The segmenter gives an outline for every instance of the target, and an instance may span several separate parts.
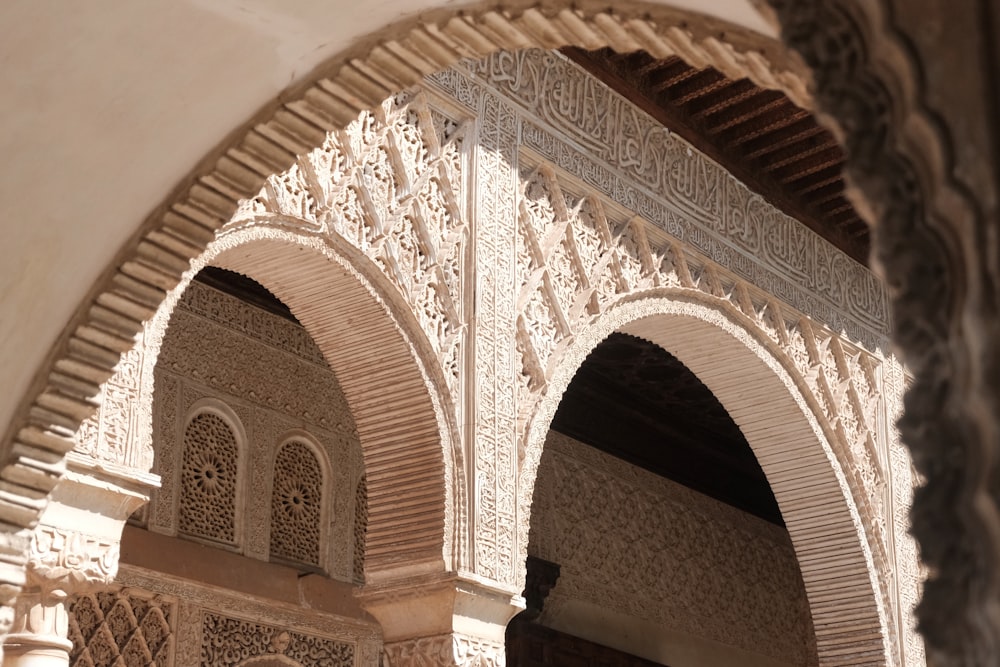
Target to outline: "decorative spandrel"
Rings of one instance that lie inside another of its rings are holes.
[[[272,177],[257,196],[243,202],[227,229],[268,221],[344,240],[365,254],[406,300],[431,344],[444,363],[449,391],[457,392],[461,342],[464,329],[464,290],[460,277],[467,240],[465,172],[469,123],[454,119],[429,105],[426,95],[418,89],[396,93],[373,112],[366,112],[342,131],[328,133],[323,145],[301,158],[293,168]]]

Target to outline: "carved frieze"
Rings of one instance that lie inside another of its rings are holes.
[[[484,640],[459,633],[452,633],[433,637],[423,637],[411,640],[386,644],[384,648],[384,667],[502,667],[506,664],[504,646],[496,642]]]
[[[476,85],[486,89],[483,93],[519,106],[518,131],[521,145],[569,172],[589,186],[721,264],[738,264],[747,278],[802,311],[874,349],[884,345],[889,335],[886,289],[873,274],[791,218],[772,207],[719,166],[698,153],[643,112],[559,54],[534,50],[495,53],[481,60],[464,62],[448,71],[430,76],[428,80],[459,100],[472,96],[460,94]]]
[[[69,592],[75,592],[93,586],[109,583],[114,577],[118,569],[119,546],[117,541],[94,537],[82,532],[40,525],[35,531],[30,544],[28,567],[29,578],[45,590],[59,589]]]
[[[355,667],[355,648],[353,644],[272,626],[261,622],[232,618],[216,612],[204,612],[203,617],[200,664],[224,667],[235,667],[253,658],[264,656],[283,656],[304,667]]]

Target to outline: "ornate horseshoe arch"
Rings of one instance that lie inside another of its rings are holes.
[[[403,560],[411,569],[419,561],[428,572],[442,571],[452,559],[452,509],[456,483],[461,487],[462,453],[455,446],[455,424],[446,381],[410,310],[372,263],[338,237],[319,235],[301,220],[276,215],[267,219],[251,218],[232,222],[197,260],[148,325],[141,344],[133,353],[134,363],[118,370],[111,382],[132,388],[123,402],[107,402],[96,418],[87,421],[86,434],[132,420],[131,437],[121,441],[122,449],[98,448],[97,439],[85,437],[74,456],[85,455],[105,466],[129,464],[141,472],[150,470],[154,456],[152,439],[153,371],[175,304],[195,274],[204,266],[215,265],[255,278],[290,307],[334,369],[351,408],[360,437],[368,481],[368,524],[366,544],[366,575],[376,581]],[[406,442],[414,457],[402,462],[396,454],[399,429],[386,428],[385,406],[394,406],[393,422],[406,431]],[[392,485],[404,463],[409,487],[403,491]],[[373,360],[367,348],[373,338],[380,341],[381,356]]]
[[[863,503],[858,503],[841,461],[830,442],[836,434],[819,411],[805,380],[799,375],[794,362],[776,349],[773,340],[730,302],[695,292],[672,289],[654,289],[624,297],[579,332],[559,356],[545,390],[539,398],[525,434],[519,486],[519,551],[526,557],[533,487],[549,427],[563,394],[583,360],[604,338],[616,331],[632,334],[659,345],[676,356],[711,389],[745,434],[771,484],[797,553],[817,634],[820,660],[844,661],[855,655],[882,664],[893,664],[893,622],[886,605],[891,603],[886,591],[885,568],[871,548],[872,519]],[[853,631],[871,638],[859,644]],[[839,586],[831,589],[829,581],[838,580]],[[862,627],[876,633],[870,637]]]
[[[272,221],[228,228],[211,247],[212,263],[256,279],[286,303],[318,345],[337,376],[357,426],[365,467],[368,519],[365,543],[365,577],[372,582],[391,575],[401,562],[411,571],[441,572],[450,569],[452,560],[453,507],[457,484],[461,488],[462,453],[456,445],[454,414],[436,358],[429,354],[409,310],[400,309],[391,290],[358,271],[364,264],[361,257],[347,258],[333,249],[337,244],[312,234],[292,231]],[[371,340],[379,340],[379,355],[371,356]],[[411,456],[401,459],[398,449],[404,444]],[[392,408],[392,417],[388,420],[386,410]]]
[[[462,15],[447,9],[396,25],[325,66],[310,85],[290,93],[289,102],[263,110],[235,141],[193,174],[188,184],[160,208],[129,243],[119,262],[101,279],[66,330],[36,382],[37,391],[28,397],[4,436],[8,477],[20,480],[0,501],[0,517],[11,526],[33,526],[64,466],[49,463],[54,455],[60,461],[75,445],[74,434],[84,420],[95,412],[101,387],[112,375],[116,364],[132,350],[145,321],[152,318],[220,228],[235,215],[241,202],[255,198],[269,176],[285,172],[310,150],[326,142],[327,132],[345,129],[363,110],[376,107],[383,99],[417,82],[423,75],[446,68],[462,57],[478,57],[502,48],[581,46],[592,48],[610,46],[623,51],[644,49],[661,58],[676,53],[697,64],[711,65],[734,77],[748,76],[762,86],[781,89],[807,107],[810,95],[797,65],[771,66],[770,60],[782,60],[781,47],[719,22],[700,22],[689,15],[656,5],[637,3],[625,14],[528,5],[510,14],[487,7],[467,8]],[[5,574],[15,590],[19,584],[26,536],[9,544],[12,567]],[[712,35],[717,29],[725,29],[727,42]]]

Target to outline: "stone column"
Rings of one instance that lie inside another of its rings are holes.
[[[70,471],[58,484],[31,538],[26,573],[26,584],[16,602],[13,626],[3,643],[3,667],[67,667],[72,644],[68,637],[68,601],[71,596],[112,582],[117,572],[121,532],[127,517],[149,497],[141,490],[96,470],[86,473]]]
[[[359,595],[362,606],[380,622],[383,630],[385,667],[503,667],[505,663],[505,632],[508,621],[524,607],[520,597],[451,576],[432,579],[424,578],[383,585],[368,585]]]

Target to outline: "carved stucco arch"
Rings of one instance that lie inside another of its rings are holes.
[[[258,280],[289,307],[317,343],[336,375],[355,420],[362,448],[367,484],[368,519],[365,550],[365,572],[369,581],[390,575],[394,566],[402,563],[410,574],[423,569],[433,573],[449,569],[452,560],[453,476],[460,469],[461,453],[453,445],[454,425],[449,418],[448,400],[434,357],[421,353],[420,334],[409,310],[391,306],[391,291],[374,287],[375,280],[357,272],[363,258],[346,259],[336,253],[329,242],[270,227],[251,227],[239,232],[230,232],[218,239],[213,263]]]
[[[892,622],[888,617],[862,515],[839,460],[830,444],[834,434],[817,412],[814,398],[792,362],[734,306],[701,294],[658,288],[623,298],[575,335],[573,342],[561,351],[545,390],[539,400],[527,428],[518,485],[518,550],[520,563],[526,558],[534,484],[549,428],[562,396],[586,356],[612,332],[624,332],[654,343],[677,357],[711,390],[743,432],[768,478],[796,551],[813,618],[821,664],[845,664],[853,660],[883,665],[896,663],[891,644]]]
[[[389,575],[397,563],[437,573],[451,564],[453,477],[462,455],[454,447],[454,430],[436,362],[429,362],[409,308],[401,309],[373,270],[361,273],[366,260],[347,249],[301,229],[301,221],[287,220],[259,222],[249,221],[228,227],[196,260],[144,331],[143,363],[152,371],[169,324],[170,317],[184,289],[200,269],[211,264],[237,272],[259,281],[292,310],[335,372],[357,427],[367,479],[368,505],[365,569],[370,580]],[[140,414],[150,421],[154,399],[153,372],[146,372],[138,399]],[[151,424],[140,432],[141,460],[152,462]],[[378,341],[377,351],[372,352],[372,340]]]
[[[880,3],[769,0],[784,28],[784,42],[801,53],[815,73],[819,109],[840,124],[849,153],[848,170],[866,196],[861,206],[881,222],[875,251],[893,284],[897,336],[917,377],[908,398],[914,417],[903,423],[904,433],[928,479],[927,491],[918,495],[915,529],[924,540],[924,555],[936,573],[927,591],[934,602],[926,607],[940,629],[932,639],[943,651],[989,659],[991,605],[998,583],[987,564],[996,561],[993,544],[980,536],[1000,534],[985,475],[966,480],[959,458],[937,469],[938,433],[947,432],[954,447],[972,451],[993,422],[976,398],[987,381],[968,360],[991,345],[990,338],[968,340],[969,348],[945,347],[954,321],[986,324],[986,296],[973,290],[960,303],[950,285],[974,285],[985,260],[978,253],[972,225],[982,221],[954,175],[946,127],[936,121],[919,86],[919,62]],[[424,15],[374,35],[323,68],[321,83],[290,92],[287,103],[266,109],[220,154],[215,154],[143,227],[91,291],[45,363],[6,432],[0,517],[10,526],[32,527],[63,470],[62,458],[73,446],[73,433],[96,408],[94,398],[143,325],[243,197],[252,196],[267,174],[280,172],[331,128],[345,125],[362,108],[461,57],[528,45],[643,48],[660,57],[677,50],[669,42],[674,13],[661,7],[632,2],[611,13],[584,6],[572,12],[567,2],[523,3],[507,12],[484,4],[468,7],[460,17],[452,9]],[[8,542],[4,561],[5,603],[10,602],[22,582],[26,532]],[[731,59],[733,51],[717,41],[684,38],[679,50],[686,56],[722,54]],[[940,386],[957,374],[970,381],[954,382],[950,400],[940,401]],[[965,490],[955,505],[935,500],[937,492],[952,499],[951,487]],[[939,276],[933,295],[926,294],[927,276]],[[767,72],[762,60],[751,57],[757,69]],[[736,41],[739,31],[729,31],[727,40]],[[970,576],[982,585],[967,587]],[[973,245],[960,243],[962,233]]]

